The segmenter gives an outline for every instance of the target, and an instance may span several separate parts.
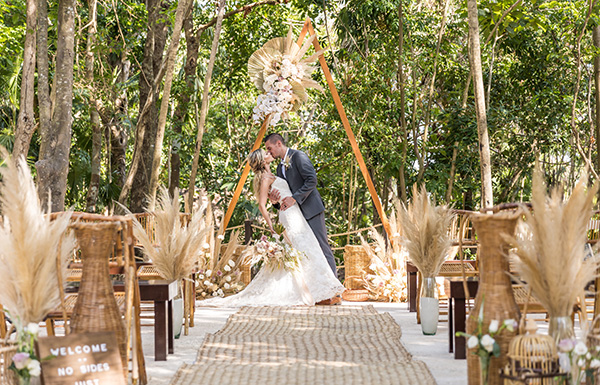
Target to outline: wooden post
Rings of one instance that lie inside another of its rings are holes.
[[[245,231],[245,235],[244,244],[247,245],[251,243],[252,239],[253,232],[252,225],[252,221],[248,219],[246,219],[244,225]]]
[[[235,190],[234,195],[228,206],[227,212],[224,217],[218,234],[222,235],[225,231],[230,220],[238,200],[241,194],[242,190],[247,178],[250,171],[250,167],[248,162],[246,160],[245,164],[244,169]],[[254,151],[260,147],[263,138],[265,134],[271,118],[271,115],[268,115],[264,120],[254,144],[252,148],[251,152]]]

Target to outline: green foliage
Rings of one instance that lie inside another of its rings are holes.
[[[384,206],[389,210],[391,196],[402,194],[398,175],[403,167],[407,194],[413,183],[424,183],[438,202],[444,202],[453,165],[455,174],[450,202],[457,208],[478,208],[480,177],[477,127],[471,87],[465,104],[462,97],[469,77],[466,2],[450,1],[446,27],[437,57],[435,55],[444,2],[403,0],[405,101],[401,104],[399,74],[399,29],[398,2],[389,0],[296,0],[286,4],[262,6],[225,18],[211,84],[211,101],[201,148],[197,187],[204,188],[222,211],[231,199],[259,127],[252,122],[252,109],[259,91],[248,81],[247,58],[271,38],[285,36],[291,23],[297,36],[306,17],[313,19],[321,45],[328,48],[325,56],[361,151]],[[570,110],[575,96],[576,126],[584,152],[596,157],[596,140],[590,118],[594,101],[591,68],[594,56],[600,54],[591,41],[591,28],[599,23],[600,3],[593,11],[581,43],[582,78],[578,95],[574,95],[577,66],[573,44],[583,29],[587,10],[586,0],[524,1],[499,21],[515,0],[480,0],[479,11],[484,82],[487,89],[490,80],[488,115],[495,203],[530,199],[530,170],[536,158],[541,159],[550,183],[573,184],[585,161],[574,147]],[[99,2],[97,42],[93,49],[96,59],[93,85],[85,81],[85,53],[89,12],[87,2],[79,2],[76,44],[73,140],[66,205],[83,210],[91,171],[90,97],[94,95],[111,114],[102,123],[105,129],[116,121],[128,131],[128,161],[130,165],[139,110],[139,88],[148,17],[143,1]],[[288,121],[268,130],[282,132],[291,146],[307,152],[318,170],[320,191],[325,202],[330,233],[340,233],[373,225],[379,220],[329,90],[322,93],[311,91],[309,102]],[[188,189],[204,78],[214,32],[212,27],[202,32],[195,83],[191,90],[186,89],[184,65],[186,59],[185,40],[180,46],[165,139],[161,183],[168,184],[170,146],[177,141],[181,158],[181,189]],[[25,30],[25,1],[0,0],[0,144],[11,148],[20,94],[20,71]],[[119,193],[118,176],[109,166],[107,141],[103,143],[99,210],[109,207]],[[230,225],[260,216],[247,183]],[[215,2],[195,2],[193,12],[194,30],[215,18]],[[181,131],[177,133],[173,111],[184,93],[191,96]],[[53,59],[56,37],[56,2],[50,2],[49,56]],[[165,3],[163,17],[170,37],[176,2]],[[132,64],[129,79],[120,79],[120,61],[126,59]],[[227,12],[249,4],[250,0],[227,1]],[[36,133],[29,156],[33,163],[37,158],[38,137]],[[114,102],[125,91],[128,104],[119,110]],[[313,76],[326,88],[324,74],[318,69]],[[406,117],[408,141],[404,141],[401,116]],[[348,238],[334,239],[336,246],[343,246]],[[452,165],[454,146],[459,153]],[[434,69],[436,76],[429,99]]]

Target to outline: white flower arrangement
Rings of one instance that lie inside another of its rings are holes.
[[[256,264],[262,260],[264,264],[272,269],[277,269],[282,268],[289,271],[298,269],[300,261],[304,254],[288,244],[278,240],[266,238],[268,236],[263,235],[260,240],[255,243],[254,248],[255,252],[250,262],[252,264]]]
[[[39,331],[39,325],[36,323],[29,323],[27,326],[23,327],[18,317],[14,319],[17,333],[17,353],[12,357],[12,361],[9,367],[12,370],[16,373],[17,377],[28,383],[31,378],[41,376],[41,365],[40,360],[37,356],[34,347]],[[4,311],[8,314],[8,311]]]
[[[310,78],[314,69],[313,64],[323,52],[323,50],[318,51],[306,58],[302,58],[313,43],[316,36],[314,35],[304,40],[303,46],[299,47],[293,40],[291,27],[286,37],[274,38],[263,45],[263,47],[253,53],[248,62],[248,73],[251,80],[262,94],[257,97],[256,105],[253,111],[253,121],[260,123],[269,115],[271,115],[270,125],[275,126],[280,120],[288,117],[290,111],[295,111],[301,103],[307,100],[306,88],[323,89],[318,83]]]
[[[492,320],[488,326],[487,334],[483,332],[483,302],[478,317],[478,324],[476,332],[472,335],[464,332],[457,332],[456,335],[467,338],[467,348],[474,349],[473,354],[479,357],[484,385],[487,384],[488,378],[489,363],[492,356],[496,357],[500,357],[500,347],[494,337],[504,329],[513,332],[517,326],[517,322],[513,319],[506,319],[501,324],[499,320]]]
[[[569,379],[569,384],[578,385],[584,383],[589,383],[593,384],[600,368],[600,346],[589,348],[583,341],[578,341],[574,338],[562,339],[558,344],[559,356],[559,364],[562,370],[568,373]]]

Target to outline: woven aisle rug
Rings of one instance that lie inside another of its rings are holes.
[[[435,380],[426,365],[420,361],[413,360],[400,341],[401,328],[388,313],[378,314],[372,305],[362,306],[265,307],[243,308],[228,319],[224,327],[215,334],[208,334],[199,350],[196,363],[182,365],[171,382],[172,385],[195,384],[255,384],[266,385],[309,384],[345,385],[354,384],[400,385],[435,384]]]

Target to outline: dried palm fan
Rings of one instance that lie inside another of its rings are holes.
[[[558,354],[555,342],[550,336],[537,334],[537,325],[533,320],[529,319],[526,325],[526,334],[517,335],[511,340],[507,354],[509,362],[504,369],[505,385],[515,385],[525,383],[533,385],[546,385],[555,384],[555,377],[558,373]]]
[[[0,147],[0,153],[5,162],[5,167],[0,168],[0,173],[3,177],[0,187],[0,197],[1,211],[4,216],[0,229],[0,303],[9,311],[13,321],[20,322],[24,325],[32,322],[37,323],[43,320],[47,314],[60,304],[60,282],[65,282],[66,272],[66,263],[75,246],[75,238],[68,230],[70,214],[59,215],[54,221],[47,216],[41,206],[37,191],[28,166],[22,157],[11,160],[6,150]]]
[[[290,28],[286,38],[282,37],[271,39],[251,55],[248,62],[248,72],[251,80],[260,91],[265,91],[264,86],[265,81],[268,77],[281,75],[280,70],[280,65],[284,59],[290,60],[291,64],[299,66],[301,72],[298,76],[296,81],[290,81],[294,97],[292,111],[296,111],[304,101],[305,102],[308,98],[305,88],[312,88],[322,91],[323,89],[318,82],[312,80],[311,75],[315,68],[313,64],[325,50],[320,50],[308,57],[303,59],[304,56],[316,38],[316,34],[306,39],[301,48],[293,39],[292,28]]]
[[[202,254],[207,232],[211,230],[206,225],[204,215],[205,207],[198,208],[193,214],[191,221],[186,225],[180,220],[179,203],[179,192],[175,189],[174,198],[170,198],[168,189],[161,187],[155,211],[149,211],[154,216],[155,224],[155,241],[153,242],[142,225],[134,217],[134,234],[142,245],[144,254],[150,259],[161,277],[168,280],[180,280],[189,276],[199,264],[206,262],[198,257]]]
[[[550,318],[550,333],[558,341],[566,336],[563,332],[572,333],[571,313],[578,297],[583,298],[585,287],[596,275],[600,262],[596,257],[585,259],[586,231],[592,212],[593,200],[598,190],[598,183],[586,191],[588,177],[585,173],[575,186],[568,200],[564,202],[561,192],[556,188],[547,196],[542,172],[537,165],[533,177],[532,205],[533,211],[525,210],[525,222],[529,232],[523,236],[510,238],[516,257],[515,269],[520,277],[531,290],[533,295],[548,311]],[[562,328],[561,323],[567,323],[566,327]]]

